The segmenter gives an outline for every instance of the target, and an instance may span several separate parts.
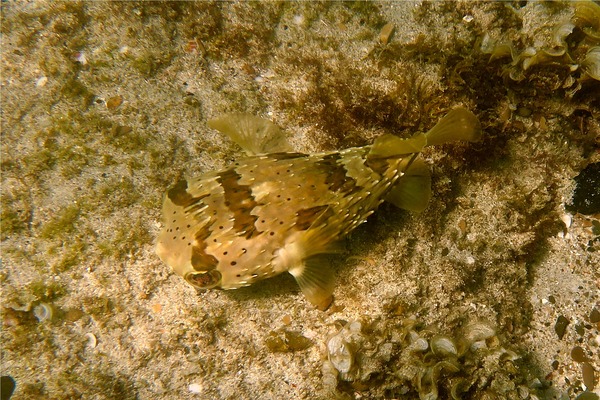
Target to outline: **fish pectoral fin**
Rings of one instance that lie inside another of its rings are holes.
[[[209,127],[219,131],[227,136],[236,143],[249,155],[283,152],[287,152],[292,151],[285,134],[277,125],[268,120],[245,113],[229,113],[217,118],[209,120],[207,123]]]
[[[389,202],[400,208],[410,211],[417,212],[423,211],[426,207],[431,197],[431,174],[429,168],[422,159],[415,159],[396,184],[385,197],[384,200]]]
[[[309,302],[316,306],[318,309],[323,311],[327,309],[333,300],[334,280],[334,276],[333,272],[329,266],[325,264],[325,260],[321,257],[317,256],[304,260],[304,263],[287,271],[294,276],[301,290]]]

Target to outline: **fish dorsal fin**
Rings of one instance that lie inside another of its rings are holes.
[[[458,107],[451,111],[445,116],[431,129],[425,134],[427,141],[427,145],[434,145],[457,141],[468,141],[472,142],[477,141],[481,138],[482,133],[480,124],[476,116],[470,111],[463,107]]]
[[[426,207],[431,197],[431,174],[429,168],[422,159],[415,159],[396,184],[385,197],[385,200],[400,208],[410,211],[417,212],[423,211]]]
[[[320,310],[326,310],[334,299],[332,295],[334,288],[334,275],[330,267],[326,263],[325,257],[321,256],[314,256],[305,260],[302,264],[288,270],[294,277],[307,300]]]
[[[292,150],[285,136],[285,133],[276,125],[270,121],[247,113],[229,113],[214,119],[209,120],[207,123],[209,127],[219,131],[227,136],[236,143],[249,155],[283,152],[288,152]]]

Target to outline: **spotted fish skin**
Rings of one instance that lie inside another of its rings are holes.
[[[200,289],[220,288],[235,289],[287,271],[295,277],[308,300],[319,308],[324,309],[331,303],[333,287],[333,274],[318,256],[336,251],[336,244],[346,235],[366,220],[391,192],[396,191],[404,176],[412,170],[416,170],[418,185],[406,184],[408,188],[423,186],[428,195],[429,175],[423,169],[424,163],[415,160],[424,143],[421,135],[418,139],[403,140],[393,137],[374,145],[312,155],[290,152],[280,152],[246,157],[224,170],[181,181],[167,191],[163,204],[164,227],[158,239],[156,251],[160,258],[189,283]],[[421,190],[417,188],[417,197],[422,197]],[[236,115],[232,118],[243,119],[243,115]],[[407,197],[401,193],[395,197]],[[252,135],[245,132],[246,139]],[[270,124],[262,120],[257,123]]]

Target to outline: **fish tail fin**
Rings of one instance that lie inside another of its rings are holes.
[[[476,116],[464,107],[458,107],[447,114],[431,129],[426,134],[418,133],[409,139],[404,139],[388,134],[382,136],[376,139],[368,155],[368,159],[375,159],[386,158],[421,152],[425,146],[441,144],[456,141],[469,141],[473,142],[479,140],[482,134],[480,124]]]
[[[425,135],[427,145],[436,145],[456,141],[468,141],[472,142],[477,141],[481,138],[482,134],[480,123],[476,116],[470,111],[463,107],[459,107],[454,109],[447,114],[431,129]]]
[[[415,212],[421,212],[426,208],[431,196],[431,174],[429,168],[422,159],[415,159],[404,173],[404,174],[385,197],[384,200],[394,204],[396,207]]]

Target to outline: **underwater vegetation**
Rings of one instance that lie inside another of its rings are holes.
[[[481,40],[481,52],[490,55],[490,62],[501,59],[509,58],[511,62],[503,67],[502,75],[519,82],[540,71],[549,78],[549,71],[556,71],[555,80],[555,89],[559,89],[564,92],[567,97],[572,97],[586,85],[591,86],[592,90],[597,90],[600,79],[600,6],[595,1],[572,2],[573,13],[569,18],[558,24],[543,26],[534,32],[535,36],[520,37],[518,43],[510,40],[492,39],[487,33]],[[515,13],[526,17],[525,8],[513,9]],[[544,73],[544,66],[549,68]]]
[[[468,322],[454,334],[420,324],[415,316],[397,321],[379,319],[365,323],[357,320],[348,322],[340,321],[341,329],[326,341],[327,359],[322,365],[323,383],[326,392],[337,398],[351,398],[350,393],[358,391],[385,398],[419,398],[424,400],[473,398],[484,399],[544,399],[544,384],[524,354],[506,347],[500,334],[491,324],[481,321]]]

